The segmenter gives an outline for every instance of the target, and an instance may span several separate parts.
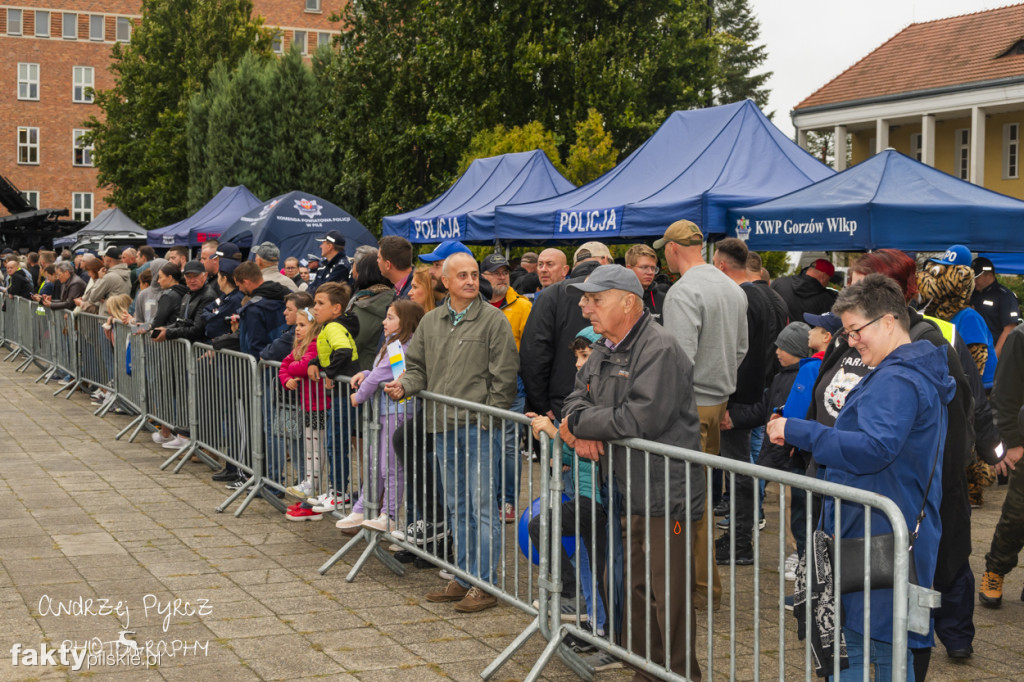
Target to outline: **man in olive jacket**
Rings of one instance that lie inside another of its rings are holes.
[[[440,306],[424,316],[407,349],[405,374],[384,387],[390,397],[397,400],[423,390],[508,410],[516,396],[516,379],[519,363],[511,327],[504,314],[479,296],[479,267],[471,254],[455,253],[445,260],[441,278],[449,293]],[[455,421],[455,409],[427,406],[423,413],[428,431],[435,433],[435,451],[444,475],[444,493],[455,533],[455,553],[458,566],[486,583],[495,583],[495,564],[500,561],[500,528],[491,472],[501,456],[500,422],[488,434],[486,418],[478,429],[476,419]],[[497,605],[496,598],[456,577],[442,589],[425,595],[429,602],[454,602],[457,611],[474,612]],[[469,504],[466,510],[467,485]]]
[[[585,281],[569,285],[584,293],[579,305],[597,332],[607,340],[596,344],[587,363],[576,375],[575,390],[565,399],[560,435],[578,456],[600,461],[605,473],[610,466],[623,493],[629,489],[631,536],[628,559],[631,565],[633,604],[642,603],[649,588],[652,593],[652,609],[633,608],[629,616],[634,652],[694,681],[702,678],[696,654],[696,633],[694,603],[686,613],[687,578],[684,562],[691,561],[686,533],[675,526],[690,521],[693,534],[703,515],[705,491],[700,469],[678,460],[667,461],[661,456],[634,451],[628,461],[622,448],[606,452],[604,442],[628,438],[640,438],[696,451],[700,450],[700,422],[694,397],[692,363],[672,336],[645,311],[642,300],[643,290],[635,274],[619,265],[601,265]],[[665,661],[666,635],[671,638],[671,660]],[[651,651],[646,651],[644,632],[650,627]],[[656,679],[638,670],[636,679]],[[686,493],[687,476],[692,475],[688,499]],[[685,618],[690,621],[688,638]],[[669,477],[666,497],[666,467]]]

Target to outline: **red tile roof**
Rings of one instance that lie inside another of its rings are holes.
[[[1024,3],[1007,7],[910,25],[797,105],[796,110],[825,105],[987,81],[1024,75],[1024,54],[1002,55],[1024,39]]]

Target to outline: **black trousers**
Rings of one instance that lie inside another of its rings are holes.
[[[735,518],[731,520],[737,548],[744,547],[750,544],[752,539],[754,511],[753,486],[753,478],[735,475],[735,486],[730,489],[730,502],[735,504]],[[750,464],[750,429],[731,429],[720,431],[720,455],[731,460]],[[732,474],[723,471],[723,475],[727,481],[731,480]]]

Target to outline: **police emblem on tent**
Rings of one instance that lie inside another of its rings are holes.
[[[742,217],[736,221],[736,237],[745,242],[749,239],[750,233],[749,220],[744,217]]]
[[[295,208],[301,215],[312,218],[319,216],[322,212],[322,208],[318,202],[314,200],[305,198],[295,199],[294,203]]]
[[[274,199],[264,206],[257,217],[257,220],[263,218],[273,210],[277,205],[281,201],[278,199]]]

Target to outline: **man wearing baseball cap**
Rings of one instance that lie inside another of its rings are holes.
[[[316,288],[327,282],[334,282],[343,283],[348,280],[351,268],[351,260],[345,256],[345,238],[338,230],[331,230],[323,238],[317,240],[320,244],[320,249],[323,259],[317,268],[315,278],[311,277],[311,281],[305,290],[314,296]]]
[[[605,453],[605,442],[627,438],[641,438],[695,451],[700,446],[700,422],[694,397],[694,366],[674,338],[645,311],[641,297],[644,293],[636,274],[620,265],[597,266],[586,279],[573,281],[567,285],[580,294],[582,313],[606,342],[594,344],[591,357],[575,377],[575,388],[565,399],[559,435],[580,457],[597,461]],[[632,633],[649,632],[650,649],[642,635],[632,637],[632,651],[681,675],[700,680],[700,669],[696,654],[695,608],[692,600],[687,611],[688,577],[696,575],[685,532],[674,530],[689,519],[693,536],[703,515],[705,491],[700,471],[679,460],[668,460],[662,456],[635,452],[630,460],[620,454],[603,462],[611,466],[620,490],[631,489],[628,523],[632,530],[627,550],[632,584],[628,587],[634,594],[650,590],[652,609],[634,608],[628,615]]]
[[[804,313],[819,315],[830,310],[838,292],[827,288],[831,277],[835,274],[835,267],[826,259],[817,259],[802,272],[796,275],[776,279],[771,285],[772,289],[781,295],[787,304],[791,321],[802,321]]]
[[[995,341],[995,350],[997,358],[1001,355],[1003,345],[1007,337],[1020,322],[1020,312],[1019,303],[1015,295],[997,280],[994,266],[988,258],[978,257],[971,263],[975,277],[975,289],[969,304],[983,317]]]
[[[491,290],[490,303],[504,313],[511,326],[517,349],[519,348],[525,323],[530,314],[532,306],[528,300],[517,293],[510,285],[510,270],[508,260],[501,253],[493,253],[484,258],[481,265],[481,277],[490,284]],[[496,488],[499,516],[505,523],[516,522],[515,503],[518,498],[519,482],[516,478],[516,456],[518,448],[517,428],[515,422],[506,422],[505,459],[505,464],[498,476],[504,480]],[[517,377],[517,394],[515,400],[509,410],[521,413],[525,410],[525,390],[521,378]]]
[[[693,390],[701,425],[701,449],[708,454],[720,455],[720,425],[726,411],[729,398],[736,390],[739,366],[746,354],[748,346],[747,300],[739,284],[702,258],[703,235],[699,227],[689,220],[678,220],[667,228],[662,238],[654,242],[654,249],[664,248],[665,261],[671,271],[681,275],[665,296],[663,325],[693,363]],[[721,599],[721,580],[716,565],[707,571],[707,525],[699,524],[691,540],[696,564],[694,601],[704,605],[709,595],[718,606]]]

